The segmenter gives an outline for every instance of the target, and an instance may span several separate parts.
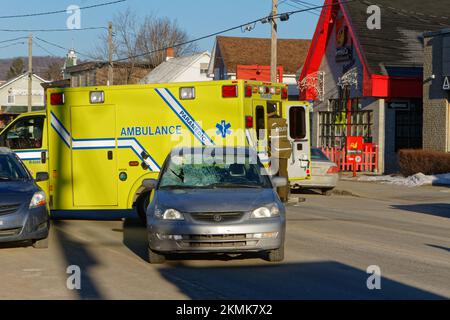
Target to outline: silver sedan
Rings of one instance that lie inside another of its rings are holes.
[[[174,150],[166,161],[158,180],[147,180],[148,187],[154,189],[147,213],[147,219],[149,246],[149,263],[162,263],[168,253],[233,253],[256,252],[263,253],[268,261],[282,261],[284,257],[285,209],[274,188],[287,184],[287,179],[278,177],[271,179],[260,162],[256,153],[246,148],[233,149],[214,154],[213,148],[193,148],[189,150]],[[237,152],[237,157],[233,156],[229,152]],[[190,161],[193,157],[202,161]]]
[[[299,184],[300,189],[317,189],[321,190],[322,194],[327,195],[331,195],[333,190],[336,186],[338,182],[339,178],[339,169],[337,165],[333,162],[329,160],[323,152],[319,148],[313,147],[311,149],[311,158],[312,162],[311,167],[311,179],[307,180],[302,180]]]

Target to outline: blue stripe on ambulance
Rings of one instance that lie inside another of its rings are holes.
[[[74,150],[85,150],[106,149],[121,148],[127,148],[132,149],[137,156],[149,166],[149,170],[156,172],[160,172],[160,167],[156,161],[149,155],[149,158],[143,159],[141,155],[142,152],[148,153],[136,138],[119,138],[116,144],[116,139],[112,138],[83,139],[78,139],[72,138],[64,126],[52,112],[51,114],[51,119],[52,127],[67,146]]]
[[[66,145],[66,146],[70,148],[71,140],[70,133],[66,130],[64,126],[59,120],[53,112],[51,112],[51,125],[52,127],[63,141]]]
[[[46,152],[47,155],[47,150],[45,149],[41,149],[43,150],[32,150],[26,151],[28,150],[22,151],[14,150],[16,151],[14,151],[21,160],[26,161],[30,161],[41,160],[41,158],[42,152]]]
[[[211,146],[215,144],[211,139],[197,122],[173,95],[168,89],[164,88],[156,88],[155,90],[158,94],[185,125],[200,142],[204,145]],[[196,130],[183,118],[182,113],[183,113],[192,120],[192,125],[198,130]]]

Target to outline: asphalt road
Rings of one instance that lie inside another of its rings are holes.
[[[437,299],[450,298],[450,188],[424,188],[404,189],[395,186],[391,191],[377,184],[372,197],[336,196],[326,197],[315,194],[293,195],[307,198],[305,202],[289,206],[285,263],[273,264],[252,256],[234,258],[210,256],[195,257],[185,256],[187,260],[175,259],[159,267],[146,263],[146,231],[135,221],[55,221],[52,226],[50,248],[42,250],[18,246],[2,246],[0,252],[0,299]],[[66,268],[70,265],[79,265],[82,273],[81,290],[69,290],[66,286],[67,275]],[[369,274],[365,271],[369,265],[378,265],[381,271],[381,290],[368,290],[366,283]],[[369,193],[369,185],[346,182],[348,187]],[[377,187],[381,196],[377,199]]]

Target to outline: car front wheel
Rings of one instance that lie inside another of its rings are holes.
[[[46,239],[34,240],[32,246],[37,249],[44,249],[48,248],[48,238],[44,238]]]
[[[154,264],[160,264],[164,263],[166,259],[165,256],[157,252],[152,250],[153,249],[148,248],[148,259],[149,263]]]
[[[270,250],[267,254],[266,260],[270,262],[280,262],[284,260],[284,246],[274,250]]]

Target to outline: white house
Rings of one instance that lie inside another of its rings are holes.
[[[25,73],[8,81],[0,86],[0,113],[18,113],[27,111],[28,99],[28,74]],[[48,82],[35,74],[32,74],[32,102],[33,110],[42,109],[44,106],[44,89],[40,84]]]
[[[188,56],[174,58],[169,55],[171,51],[168,51],[168,55],[166,60],[154,69],[140,81],[141,84],[156,83],[183,82],[206,81],[212,80],[208,76],[208,68],[211,57],[209,52],[205,52]]]

